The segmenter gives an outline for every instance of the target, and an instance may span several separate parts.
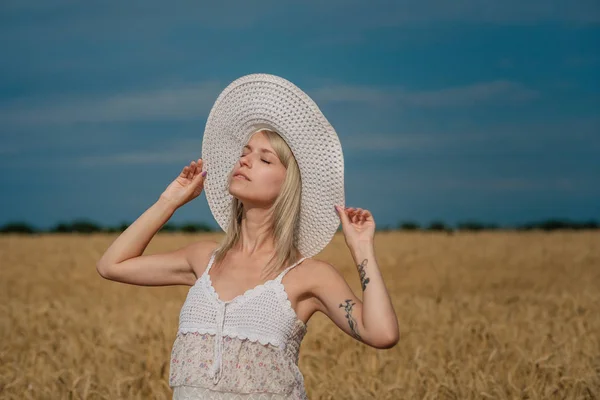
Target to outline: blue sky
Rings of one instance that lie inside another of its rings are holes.
[[[470,219],[507,225],[555,217],[579,220],[600,219],[600,4],[596,1],[409,1],[255,1],[251,2],[153,1],[7,1],[0,2],[0,224],[22,220],[44,229],[60,222],[84,217],[106,225],[133,221],[144,212],[189,161],[199,158],[206,117],[221,90],[237,77],[258,72],[277,74],[298,85],[312,97],[338,132],[344,151],[346,204],[371,210],[379,227],[409,220],[425,224],[439,218],[450,224]],[[217,227],[203,194],[174,213],[172,222],[198,221]]]

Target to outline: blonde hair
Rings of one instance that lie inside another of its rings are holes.
[[[275,242],[275,254],[270,259],[263,271],[265,275],[261,274],[262,280],[271,275],[274,271],[279,272],[295,262],[302,256],[296,246],[298,224],[301,200],[301,180],[300,171],[293,153],[283,138],[274,131],[263,129],[254,133],[262,132],[269,141],[282,164],[286,167],[286,176],[279,194],[271,208],[271,232]],[[239,242],[241,235],[241,223],[243,212],[243,204],[239,199],[233,197],[230,214],[230,222],[225,236],[222,240],[220,245],[215,252],[214,265],[220,263],[231,248]],[[232,169],[229,175],[233,173]]]

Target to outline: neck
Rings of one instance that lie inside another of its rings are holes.
[[[270,211],[263,208],[253,207],[255,208],[244,209],[241,222],[240,239],[237,246],[237,250],[245,256],[250,257],[260,254],[271,253],[275,252],[275,241],[273,236],[270,218]]]

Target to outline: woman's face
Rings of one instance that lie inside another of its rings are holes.
[[[286,176],[286,169],[277,156],[270,144],[266,136],[261,132],[257,132],[252,136],[243,150],[239,160],[234,167],[229,184],[229,193],[248,205],[268,207],[274,202],[280,192],[281,188]],[[245,177],[238,175],[242,173]]]

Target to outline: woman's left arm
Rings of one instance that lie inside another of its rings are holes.
[[[366,332],[375,332],[389,338],[391,347],[399,341],[399,329],[398,320],[387,289],[375,257],[374,247],[373,244],[365,244],[365,245],[350,249],[357,268],[362,290],[362,323]]]
[[[374,237],[375,225],[373,217],[369,211],[358,208],[347,208],[343,210],[338,209],[346,242],[357,267],[363,295],[362,302],[356,297],[341,274],[331,265],[327,263],[320,267],[319,279],[315,285],[315,294],[319,302],[318,309],[323,312],[344,331],[358,340],[377,348],[391,348],[399,341],[399,332],[398,321],[388,292],[379,269],[375,256],[374,245]]]

